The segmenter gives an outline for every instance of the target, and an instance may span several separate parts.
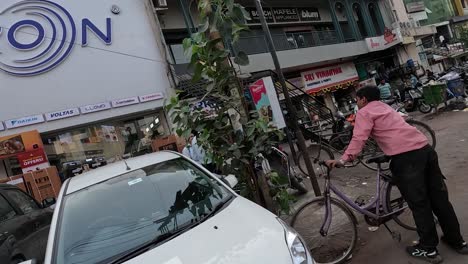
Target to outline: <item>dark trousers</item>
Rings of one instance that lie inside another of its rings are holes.
[[[444,181],[444,177],[439,166],[438,158],[437,154],[432,147],[427,146],[421,149],[393,156],[390,167],[396,184],[412,211],[420,239],[420,245],[428,249],[433,249],[438,245],[439,241],[434,219],[434,215],[437,217],[445,237],[450,244],[458,245],[462,243],[463,239],[460,233],[460,226],[455,212],[452,205],[449,200],[447,187]]]

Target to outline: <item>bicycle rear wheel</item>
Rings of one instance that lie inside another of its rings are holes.
[[[311,144],[307,149],[309,156],[314,167],[316,171],[321,169],[319,164],[318,166],[318,162],[321,160],[330,160],[334,159],[334,155],[333,154],[327,147],[319,145],[320,144]],[[304,156],[302,152],[301,151],[298,155],[298,166],[301,172],[305,175],[309,176],[309,174],[307,168],[305,164]]]
[[[324,221],[326,211],[325,198],[321,197],[313,200],[300,207],[296,214],[293,217],[291,225],[301,236],[305,241],[313,257],[317,264],[338,264],[346,262],[351,255],[356,245],[357,239],[357,224],[354,216],[348,208],[336,199],[331,198],[331,216],[332,218],[330,227],[326,236],[322,236],[320,233],[321,226]]]
[[[367,163],[367,160],[374,157],[384,155],[383,151],[380,148],[374,139],[370,138],[366,141],[366,142],[362,152],[360,156],[359,157],[362,161],[362,163],[365,167],[374,171],[377,171],[378,167],[379,166],[375,163]],[[389,170],[389,163],[382,163],[381,166],[381,170]]]
[[[436,144],[436,138],[434,130],[428,125],[420,121],[414,120],[407,120],[406,122],[412,126],[415,127],[426,136],[428,140],[428,144],[434,148],[435,150]]]
[[[402,208],[407,207],[406,209],[392,216],[393,220],[399,225],[408,230],[416,231],[416,226],[414,220],[413,215],[411,211],[408,207],[407,203],[402,196],[398,188],[394,184],[389,184],[387,188],[386,196],[386,200],[387,206],[389,212],[393,212],[397,210]]]

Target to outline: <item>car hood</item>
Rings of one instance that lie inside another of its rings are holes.
[[[291,257],[285,241],[284,229],[273,214],[253,203],[241,197],[237,197],[223,210],[198,226],[167,242],[125,263],[130,264],[143,264],[147,263],[170,264],[256,264],[260,263],[281,264],[292,263]]]

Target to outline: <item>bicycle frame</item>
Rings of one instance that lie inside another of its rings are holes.
[[[390,184],[389,182],[384,180],[384,176],[381,172],[381,164],[378,165],[377,173],[376,196],[369,202],[362,206],[357,205],[352,199],[348,197],[330,182],[330,169],[327,168],[327,175],[325,179],[325,186],[323,196],[325,197],[326,209],[325,218],[320,230],[321,236],[326,236],[330,227],[332,218],[333,217],[331,207],[331,192],[332,192],[348,205],[359,213],[378,220],[397,214],[409,207],[403,205],[403,207],[391,212],[387,202],[386,191]],[[380,214],[380,209],[382,206],[384,214]],[[371,210],[375,208],[375,214]]]

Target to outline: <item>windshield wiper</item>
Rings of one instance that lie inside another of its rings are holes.
[[[226,199],[217,204],[208,214],[206,214],[201,218],[192,222],[186,226],[173,231],[162,234],[158,236],[154,239],[137,247],[127,251],[120,254],[116,257],[111,257],[115,260],[110,261],[106,260],[100,261],[99,264],[109,263],[112,264],[117,264],[122,263],[139,255],[145,252],[163,242],[174,238],[187,231],[188,230],[193,228],[206,220],[214,215],[218,212],[235,197],[231,195]]]

